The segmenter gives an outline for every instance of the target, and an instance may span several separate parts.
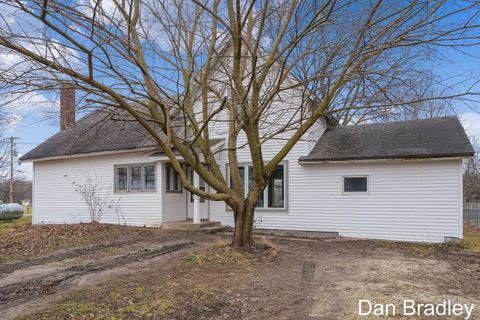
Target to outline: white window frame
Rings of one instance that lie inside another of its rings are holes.
[[[114,193],[135,193],[152,192],[152,193],[157,191],[157,172],[156,163],[140,163],[122,164],[118,164],[114,165]],[[130,181],[131,177],[131,167],[141,167],[141,189],[137,190],[132,190]],[[153,189],[146,189],[145,184],[145,167],[154,167],[154,173],[155,181]],[[127,190],[119,190],[117,182],[118,182],[118,168],[127,168]]]
[[[176,172],[171,163],[167,162],[164,167],[165,177],[165,192],[168,193],[183,193],[183,187],[178,173]],[[178,178],[178,182],[179,190],[171,189],[169,184],[167,183],[169,182],[174,186],[173,180],[174,181],[177,176]],[[167,167],[170,167],[170,171],[173,175],[168,178],[167,179],[168,172]]]
[[[370,190],[370,180],[369,175],[348,175],[346,176],[342,176],[341,186],[342,190],[342,194],[347,195],[356,195],[354,194],[362,195],[369,194]],[[366,184],[367,190],[365,191],[345,191],[345,179],[347,179],[348,178],[366,178]]]
[[[288,211],[288,161],[282,161],[277,165],[283,165],[284,177],[284,207],[268,207],[268,180],[266,186],[263,192],[264,206],[262,207],[255,207],[255,211]],[[248,194],[249,188],[248,184],[249,180],[249,172],[248,167],[252,165],[252,163],[239,163],[238,166],[240,167],[244,167],[244,195]],[[230,176],[230,170],[227,164],[227,180],[230,186],[231,181]]]

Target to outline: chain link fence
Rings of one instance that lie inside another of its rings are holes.
[[[480,202],[466,202],[465,204],[464,202],[463,210],[464,224],[469,226],[476,227],[476,228],[480,227]]]

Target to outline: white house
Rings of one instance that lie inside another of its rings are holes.
[[[474,151],[457,117],[432,119],[342,127],[322,118],[292,150],[274,173],[256,210],[255,227],[263,229],[289,230],[333,233],[343,237],[433,242],[443,242],[452,238],[463,238],[462,201],[462,163],[464,158],[472,156]],[[72,223],[90,220],[87,208],[77,187],[94,184],[105,208],[101,218],[101,222],[160,227],[168,222],[205,219],[233,226],[232,213],[223,202],[206,201],[193,196],[182,187],[167,158],[136,125],[96,111],[73,124],[74,92],[63,92],[61,96],[62,131],[23,156],[21,161],[33,161],[33,223]],[[225,127],[212,126],[210,142],[218,152],[217,156],[227,178],[227,154],[222,149],[225,143]],[[237,152],[245,180],[249,182],[249,151],[245,147]],[[271,140],[263,146],[265,160],[273,156],[283,144],[284,140]],[[200,187],[209,188],[194,172],[189,171],[189,177]]]

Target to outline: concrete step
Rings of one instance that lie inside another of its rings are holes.
[[[218,226],[204,227],[203,226],[200,230],[203,232],[207,233],[212,234],[220,232],[229,231],[230,229],[230,227],[229,226],[219,225]]]
[[[213,227],[217,227],[221,225],[221,223],[217,221],[205,221],[200,224],[200,227],[201,229]]]
[[[198,224],[194,224],[191,220],[184,220],[180,221],[168,222],[162,224],[162,228],[167,229],[176,230],[197,231],[203,230],[204,228],[217,227],[221,225],[220,222],[216,221],[207,221],[205,220]]]

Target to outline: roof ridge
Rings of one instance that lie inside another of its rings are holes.
[[[338,126],[332,128],[336,128],[341,127],[346,128],[358,127],[369,126],[376,126],[392,124],[412,123],[417,122],[426,122],[430,121],[446,119],[453,118],[459,120],[457,115],[447,115],[449,116],[436,117],[428,118],[414,119],[406,120],[392,121],[386,122],[370,123],[366,123],[354,125]]]

